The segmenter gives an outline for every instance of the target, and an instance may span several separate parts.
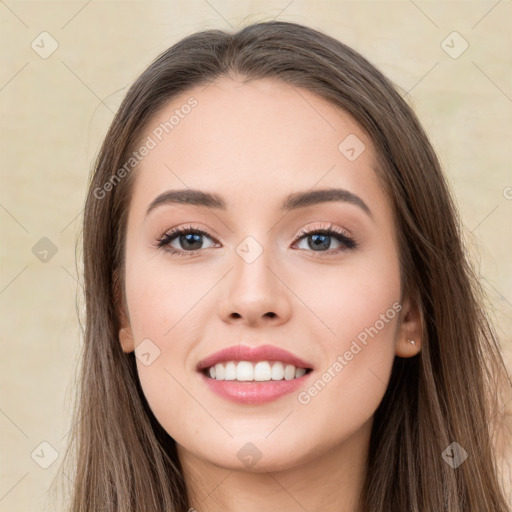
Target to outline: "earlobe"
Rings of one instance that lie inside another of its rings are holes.
[[[420,352],[422,343],[422,328],[421,313],[418,305],[407,300],[405,306],[402,320],[397,335],[395,352],[397,356],[405,358],[413,357]]]
[[[133,352],[135,348],[134,343],[133,334],[132,336],[131,328],[127,327],[124,327],[119,330],[119,340],[123,351],[127,353]]]
[[[413,357],[419,353],[421,349],[421,346],[416,339],[408,339],[404,340],[398,339],[395,352],[397,356],[405,358]]]
[[[120,279],[119,271],[115,270],[113,274],[113,291],[114,301],[118,317],[122,326],[119,331],[118,336],[123,352],[129,353],[135,351],[135,345],[132,332],[125,312],[126,304],[122,299]]]

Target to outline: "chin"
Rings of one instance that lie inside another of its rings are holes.
[[[243,471],[251,473],[260,473],[282,471],[298,466],[307,462],[314,454],[308,454],[297,451],[297,442],[292,443],[292,446],[287,446],[280,444],[279,449],[271,442],[247,441],[246,437],[245,440],[240,442],[232,439],[229,443],[222,443],[219,453],[212,452],[204,453],[199,452],[198,455],[202,458],[207,460],[213,465],[234,471]]]

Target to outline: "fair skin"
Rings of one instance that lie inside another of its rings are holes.
[[[395,356],[412,358],[421,348],[419,313],[401,293],[396,232],[391,207],[372,167],[377,159],[369,137],[349,116],[315,94],[269,79],[241,83],[241,79],[220,78],[209,85],[195,88],[175,97],[154,116],[141,141],[193,96],[199,103],[139,164],[130,203],[127,227],[125,277],[127,311],[121,312],[120,342],[125,353],[133,351],[146,338],[161,351],[149,366],[136,359],[142,388],[155,417],[177,444],[192,506],[201,512],[334,510],[352,512],[363,482],[373,416],[384,395]],[[218,350],[242,343],[252,346],[274,344],[312,363],[314,369],[303,392],[315,383],[368,327],[372,326],[397,303],[402,307],[400,315],[391,315],[353,358],[307,403],[301,403],[295,391],[266,404],[250,405],[235,403],[210,391],[196,370],[197,362]],[[330,188],[345,189],[358,196],[371,210],[371,215],[360,205],[336,199],[284,212],[279,206],[290,193]],[[160,204],[146,216],[147,207],[164,191],[190,188],[221,195],[226,204],[226,210],[189,204]],[[180,226],[203,230],[202,244],[191,256],[177,235],[168,245],[183,257],[156,246],[157,240],[172,228]],[[332,236],[325,249],[315,250],[308,245],[312,235],[297,237],[302,229],[319,232],[330,226],[349,234],[359,245],[349,249]],[[351,133],[367,148],[352,162],[337,147]],[[249,235],[262,248],[262,254],[249,264],[235,249]],[[262,457],[250,468],[236,454],[250,441]]]

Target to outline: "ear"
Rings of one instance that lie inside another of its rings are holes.
[[[123,351],[127,353],[133,352],[135,349],[135,344],[132,332],[130,327],[122,327],[119,331],[119,340]]]
[[[403,305],[400,324],[398,330],[396,340],[395,352],[397,356],[405,358],[413,357],[420,352],[422,343],[422,316],[417,301],[406,298]]]
[[[129,353],[135,351],[135,344],[127,312],[127,307],[126,302],[121,291],[120,279],[118,270],[115,270],[113,277],[113,292],[116,311],[120,327],[118,335],[119,341],[124,352]]]

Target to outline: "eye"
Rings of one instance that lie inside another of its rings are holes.
[[[296,243],[301,250],[310,250],[314,252],[330,254],[356,248],[358,245],[353,238],[351,238],[345,230],[333,226],[323,227],[324,228],[304,229],[298,235]],[[155,245],[159,248],[162,248],[174,255],[185,256],[189,256],[194,255],[202,249],[207,249],[216,246],[216,241],[204,231],[190,226],[181,226],[170,230],[157,240]],[[211,243],[205,246],[204,239],[208,239]],[[339,247],[332,248],[333,243]],[[300,246],[300,244],[307,245],[307,247]]]
[[[299,243],[305,243],[308,247],[299,247],[299,249],[310,249],[315,252],[335,253],[345,250],[356,248],[358,244],[345,231],[330,225],[329,227],[318,229],[320,228],[302,230],[298,236]],[[338,248],[332,248],[333,240],[338,246]]]
[[[204,231],[199,229],[195,229],[191,226],[185,227],[181,227],[173,228],[173,229],[165,233],[162,237],[158,239],[156,244],[158,248],[163,248],[173,254],[186,255],[185,253],[194,253],[198,250],[213,247],[214,243],[205,247],[204,244],[204,237],[212,241],[214,240]]]

